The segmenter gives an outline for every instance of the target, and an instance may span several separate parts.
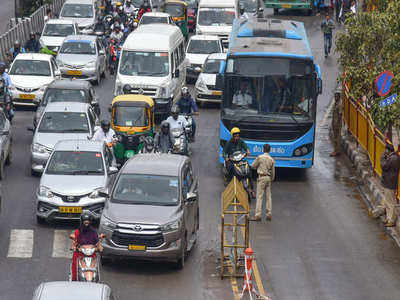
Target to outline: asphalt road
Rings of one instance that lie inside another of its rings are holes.
[[[8,30],[8,23],[10,19],[10,18],[14,18],[14,0],[3,0],[1,1],[0,18],[0,34],[2,34]]]
[[[319,29],[321,17],[283,16],[305,21],[313,53],[323,72],[324,94],[319,98],[318,109],[317,154],[314,167],[308,171],[279,170],[277,180],[273,185],[273,222],[251,224],[251,240],[264,289],[275,299],[302,299],[306,300],[345,299],[398,299],[400,295],[398,284],[400,280],[400,255],[398,249],[392,241],[384,236],[382,228],[368,216],[357,188],[357,181],[349,170],[349,162],[343,157],[334,160],[328,156],[332,148],[328,139],[328,128],[321,124],[333,94],[337,72],[336,58],[323,59],[322,39]],[[221,281],[218,277],[220,197],[223,185],[217,158],[219,109],[214,106],[207,106],[199,111],[197,141],[193,146],[193,161],[200,180],[200,229],[199,240],[182,271],[176,271],[170,264],[121,261],[102,269],[102,280],[110,285],[119,299],[172,299],[176,300],[233,299],[231,283],[228,279]],[[69,261],[67,233],[77,224],[36,225],[34,194],[40,180],[30,175],[29,155],[32,136],[25,128],[32,123],[33,113],[28,110],[18,110],[14,122],[13,164],[6,168],[6,177],[3,183],[3,210],[0,216],[0,299],[15,300],[30,299],[34,288],[42,281],[66,280]],[[96,90],[101,99],[102,111],[107,115],[106,107],[111,102],[113,82],[109,77]]]

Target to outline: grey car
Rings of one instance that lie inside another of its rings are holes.
[[[53,299],[62,300],[80,299],[95,300],[117,300],[113,295],[111,288],[108,285],[100,283],[69,281],[56,281],[50,282],[41,283],[34,291],[32,300],[55,300]]]
[[[106,52],[102,43],[97,36],[83,35],[70,35],[65,38],[57,55],[56,59],[63,78],[74,78],[78,80],[88,80],[92,81],[96,84],[100,83],[101,78],[105,76],[106,66],[107,61],[106,58]]]
[[[97,1],[91,0],[67,0],[64,4],[61,10],[59,19],[71,20],[77,23],[80,31],[83,34],[92,34],[95,24],[97,15],[99,14],[96,4]]]
[[[98,119],[91,106],[87,103],[65,102],[56,102],[48,104],[35,129],[32,127],[28,127],[29,130],[34,132],[31,148],[31,170],[32,176],[42,172],[51,153],[56,143],[61,140],[78,139],[86,139],[92,136],[98,128]]]
[[[65,79],[60,79],[62,80],[57,80],[48,85],[42,98],[34,115],[33,124],[36,128],[37,123],[44,111],[48,103],[57,102],[76,102],[87,103],[91,105],[97,116],[100,116],[100,110],[99,101],[92,86],[90,82],[86,81],[81,81]]]
[[[5,175],[4,167],[7,165],[11,164],[12,156],[12,129],[11,125],[9,121],[6,117],[2,109],[0,107],[0,179],[3,179]]]
[[[100,190],[106,188],[114,175],[118,170],[115,165],[112,153],[104,142],[95,141],[91,141],[87,140],[67,140],[61,141],[56,144],[43,173],[36,194],[37,219],[38,223],[62,219],[79,219],[83,210],[90,211],[95,219],[99,219],[104,206],[105,198],[99,195]]]
[[[190,158],[185,156],[169,154],[138,154],[125,163],[118,175],[112,187],[107,192],[103,191],[99,193],[108,198],[101,217],[99,231],[107,236],[102,242],[103,250],[102,263],[106,262],[111,256],[128,257],[143,260],[158,260],[175,262],[178,269],[183,268],[186,255],[196,243],[199,224],[198,182],[194,175]]]

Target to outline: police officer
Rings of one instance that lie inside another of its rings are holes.
[[[271,184],[275,177],[275,162],[273,158],[269,154],[271,148],[269,144],[264,144],[263,149],[264,153],[258,156],[254,161],[251,167],[257,170],[258,177],[257,182],[257,188],[256,197],[257,199],[255,216],[250,220],[257,221],[261,221],[261,216],[262,204],[264,200],[264,194],[266,194],[266,216],[267,220],[271,221],[272,217],[272,207],[271,188]]]
[[[329,156],[334,157],[340,155],[341,136],[342,120],[342,109],[340,101],[340,94],[336,92],[335,96],[333,113],[332,118],[332,127],[333,137],[334,151]]]

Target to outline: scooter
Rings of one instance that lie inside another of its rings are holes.
[[[248,161],[244,159],[247,155],[247,153],[245,152],[237,151],[235,152],[229,156],[230,161],[233,163],[233,176],[235,176],[242,184],[248,195],[248,199],[250,200],[252,196],[251,177],[251,170]],[[226,163],[224,161],[224,177],[226,183],[228,183],[228,175],[229,175],[226,167]]]
[[[177,154],[185,155],[189,156],[189,150],[188,141],[186,133],[183,128],[173,128],[175,129],[171,129],[171,134],[174,139],[174,143],[172,153]]]

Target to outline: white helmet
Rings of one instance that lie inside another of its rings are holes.
[[[183,86],[182,89],[182,94],[188,94],[189,93],[189,89],[185,86]]]

